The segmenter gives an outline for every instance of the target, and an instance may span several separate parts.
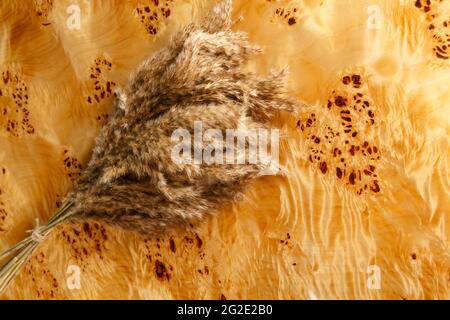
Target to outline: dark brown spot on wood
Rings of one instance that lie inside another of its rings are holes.
[[[197,247],[200,249],[202,247],[203,243],[202,239],[196,234],[196,239]]]
[[[349,180],[350,184],[354,185],[355,183],[356,176],[355,172],[352,172],[349,177]]]
[[[379,188],[378,181],[376,180],[374,180],[371,186],[370,187],[370,188],[373,192],[378,193],[380,190],[380,186]]]
[[[339,96],[335,98],[335,104],[339,107],[341,107],[345,105],[345,99],[341,96]]]
[[[92,233],[90,227],[90,225],[86,222],[84,223],[83,224],[83,231],[90,237],[92,237]]]
[[[332,103],[329,99],[327,105],[328,109],[331,109],[332,105]]]
[[[327,163],[325,162],[321,162],[320,165],[320,169],[323,174],[325,174],[326,173],[328,169],[327,167]]]
[[[294,25],[296,23],[296,19],[294,17],[290,17],[292,18],[289,18],[288,23],[290,25]]]
[[[341,179],[343,175],[342,171],[338,166],[336,169],[336,174],[339,179]]]
[[[352,79],[353,83],[358,84],[360,84],[361,78],[361,77],[362,76],[358,75],[354,74],[356,75],[352,75]]]
[[[167,271],[165,264],[158,260],[155,260],[155,272],[158,279],[163,280],[165,277],[168,281],[170,278],[170,277]]]
[[[176,248],[175,243],[173,239],[174,238],[170,238],[169,240],[169,244],[170,250],[174,253],[176,252]]]

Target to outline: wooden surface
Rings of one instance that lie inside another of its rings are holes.
[[[281,145],[282,162],[289,170],[287,177],[264,177],[250,187],[246,199],[197,227],[196,232],[171,234],[163,239],[146,239],[95,223],[60,227],[45,241],[17,278],[0,297],[6,299],[204,299],[414,299],[450,299],[450,202],[449,163],[450,79],[449,65],[450,1],[432,1],[430,6],[413,1],[352,0],[256,1],[234,1],[234,29],[248,32],[251,40],[262,46],[265,52],[251,62],[248,68],[262,74],[290,66],[289,89],[293,96],[312,105],[290,118],[281,118],[286,138]],[[37,218],[45,222],[56,209],[89,158],[93,140],[112,107],[113,98],[108,91],[125,83],[130,72],[141,61],[163,46],[178,27],[205,14],[213,1],[100,1],[64,0],[30,1],[2,0],[0,6],[0,249],[4,249],[26,236]],[[80,270],[80,288],[70,285],[74,270]],[[80,12],[80,27],[72,19]]]

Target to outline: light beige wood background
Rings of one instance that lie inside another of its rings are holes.
[[[262,74],[286,66],[290,67],[289,89],[292,95],[312,105],[291,118],[280,118],[286,137],[282,145],[282,161],[289,170],[288,178],[264,177],[250,187],[245,200],[204,223],[191,233],[174,233],[163,239],[146,239],[102,225],[91,223],[74,228],[62,225],[49,237],[1,298],[8,299],[204,299],[439,299],[450,298],[450,259],[449,255],[450,215],[449,150],[450,96],[449,48],[450,18],[449,1],[432,1],[430,6],[411,0],[306,0],[290,1],[236,0],[233,7],[234,29],[247,31],[252,41],[262,46],[264,53],[253,60],[247,68]],[[33,228],[36,217],[45,222],[55,210],[88,160],[93,140],[111,108],[113,99],[107,90],[125,84],[129,74],[137,64],[163,46],[178,27],[205,14],[214,1],[170,1],[2,0],[0,7],[0,249],[4,249],[26,236],[26,230]],[[68,288],[74,266],[80,268],[80,289]],[[81,20],[79,29],[69,22],[75,11],[71,4],[78,5]],[[349,120],[341,110],[350,110]]]

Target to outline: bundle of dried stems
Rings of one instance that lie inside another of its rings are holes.
[[[227,1],[215,7],[207,19],[198,24],[193,23],[181,29],[167,46],[151,58],[143,62],[131,78],[126,88],[120,94],[117,110],[99,134],[89,164],[81,175],[73,192],[66,196],[64,204],[45,226],[37,227],[30,236],[0,255],[1,258],[14,255],[0,270],[0,293],[7,286],[43,239],[58,225],[83,220],[97,220],[151,237],[156,237],[170,229],[188,226],[215,212],[227,203],[238,198],[246,184],[259,176],[272,164],[266,161],[241,164],[209,164],[179,163],[171,159],[174,143],[170,136],[178,128],[184,128],[192,132],[195,121],[202,121],[204,131],[212,127],[223,132],[229,129],[267,128],[274,115],[279,111],[293,111],[298,103],[286,97],[283,88],[284,72],[262,78],[245,71],[241,67],[251,55],[260,52],[259,48],[249,43],[244,33],[231,31],[231,2]]]

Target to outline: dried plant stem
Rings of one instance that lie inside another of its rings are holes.
[[[40,242],[35,239],[31,235],[3,252],[0,253],[0,260],[9,256],[15,253],[13,257],[0,268],[0,293],[4,291],[8,285],[20,271],[23,266],[29,259],[34,251],[38,246]],[[71,216],[72,212],[70,209],[74,204],[71,202],[66,202],[52,217],[45,226],[44,226],[39,229],[40,236],[47,237],[54,228]]]

